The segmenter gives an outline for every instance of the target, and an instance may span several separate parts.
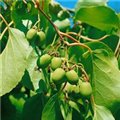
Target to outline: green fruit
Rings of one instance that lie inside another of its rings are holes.
[[[37,63],[38,67],[45,68],[50,64],[51,60],[51,56],[47,54],[46,54],[42,56],[38,59]]]
[[[57,57],[54,57],[51,61],[51,68],[54,70],[61,67],[62,63],[62,62],[61,58]]]
[[[67,91],[68,93],[72,93],[74,90],[74,85],[71,85],[71,84],[67,82],[66,88],[67,86]],[[65,93],[65,88],[64,91]]]
[[[66,76],[67,80],[70,84],[77,84],[78,80],[78,77],[77,73],[73,70],[69,70],[71,71],[66,72]]]
[[[82,96],[86,97],[90,96],[92,92],[92,88],[90,83],[88,82],[82,82],[81,86],[80,87],[80,92]]]
[[[58,68],[53,72],[52,77],[52,79],[55,84],[60,84],[64,82],[65,80],[65,72],[62,68]]]
[[[81,86],[77,85],[78,86],[74,85],[74,89],[73,90],[75,94],[81,93],[80,92],[80,87]]]
[[[79,78],[78,82],[79,87],[81,85],[83,81],[80,79]]]
[[[26,37],[29,42],[30,42],[34,41],[36,38],[37,34],[37,30],[33,29],[31,29],[27,32]]]
[[[41,32],[37,32],[37,36],[35,41],[35,45],[39,46],[39,47],[44,45],[46,41],[46,36],[44,32],[40,31]]]

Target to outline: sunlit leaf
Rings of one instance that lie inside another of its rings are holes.
[[[26,60],[28,45],[28,43],[23,32],[22,32],[17,29],[13,28],[9,28],[9,37],[8,42],[5,49],[4,50],[0,56],[1,63],[0,70],[1,74],[0,72],[1,79],[0,86],[1,86],[0,89],[0,95],[3,95],[11,91],[19,82],[24,74],[25,69],[26,65]]]

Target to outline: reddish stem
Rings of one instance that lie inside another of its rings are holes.
[[[43,11],[44,5],[44,0],[42,0],[41,10],[42,9]]]
[[[61,32],[59,30],[59,32],[61,35],[66,37],[72,40],[77,43],[78,43],[80,42],[76,40],[76,39],[69,35]]]
[[[83,72],[86,78],[86,81],[89,82],[89,78],[86,72],[83,68],[79,66],[78,68]]]

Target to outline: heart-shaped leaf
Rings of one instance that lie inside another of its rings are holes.
[[[22,77],[24,73],[26,65],[26,60],[28,45],[28,43],[26,39],[24,34],[20,30],[13,28],[9,28],[9,37],[8,42],[5,49],[4,50],[0,56],[1,63],[0,70],[1,74],[0,72],[1,79],[0,86],[1,86],[0,89],[0,96],[1,96],[9,92],[18,84]]]
[[[108,7],[104,6],[94,6],[90,7],[85,7],[80,9],[76,14],[74,18],[75,21],[80,20],[78,21],[82,21],[82,22],[97,28],[101,30],[105,31],[109,33],[112,33],[110,32],[114,29],[115,30],[119,29],[119,19],[118,17],[112,9]]]

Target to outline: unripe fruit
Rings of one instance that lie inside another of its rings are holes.
[[[61,58],[57,57],[54,57],[51,61],[51,68],[54,70],[61,67],[62,63],[62,62]]]
[[[78,86],[74,85],[74,89],[73,90],[75,94],[81,93],[80,92],[80,87],[81,86],[77,85]]]
[[[65,72],[62,68],[58,68],[53,72],[52,77],[52,79],[55,84],[60,84],[64,82],[65,80]]]
[[[88,82],[82,82],[81,86],[80,87],[80,92],[82,96],[86,97],[90,96],[92,92],[92,88],[90,83]]]
[[[36,38],[37,34],[37,30],[33,29],[31,29],[27,32],[26,37],[29,42],[30,42],[34,41]]]
[[[78,80],[79,79],[77,73],[73,70],[69,70],[71,71],[66,72],[66,76],[67,80],[70,84],[77,84]]]
[[[44,45],[46,41],[46,36],[44,32],[40,31],[41,32],[37,32],[37,36],[35,41],[35,45],[39,46],[39,47]]]
[[[46,54],[42,56],[38,59],[37,63],[38,67],[45,68],[50,64],[51,60],[51,56],[47,54]]]
[[[67,82],[66,88],[67,86],[67,91],[68,93],[72,93],[74,90],[75,85],[71,85],[71,84]],[[65,92],[65,89],[64,90]]]

